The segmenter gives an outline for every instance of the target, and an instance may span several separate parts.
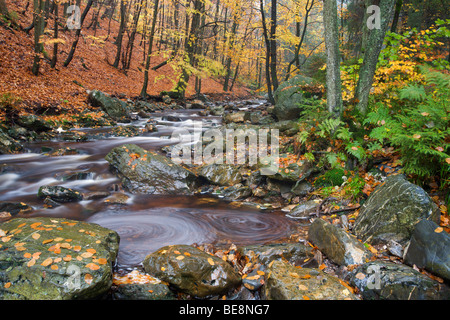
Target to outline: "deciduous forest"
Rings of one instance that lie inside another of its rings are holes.
[[[206,314],[211,311],[186,305],[186,300],[225,300],[389,300],[450,300],[450,29],[449,2],[439,0],[0,0],[0,300],[172,300],[177,306],[170,311],[175,315]],[[244,314],[275,315],[277,311],[248,304]]]

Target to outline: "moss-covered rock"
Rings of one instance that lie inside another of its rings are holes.
[[[164,247],[146,257],[143,262],[144,268],[146,272],[156,277],[173,285],[176,289],[191,295],[199,297],[222,294],[236,287],[241,281],[240,275],[235,271],[231,265],[219,258],[191,246],[185,245],[176,245]]]
[[[109,162],[111,170],[118,175],[126,189],[133,193],[164,194],[191,194],[196,185],[196,175],[190,171],[174,163],[169,159],[156,153],[150,152],[132,144],[128,144],[123,146],[115,148],[104,158]]]
[[[88,299],[99,297],[108,291],[112,283],[112,267],[117,255],[119,243],[119,235],[115,232],[95,224],[59,218],[45,217],[37,218],[16,218],[0,224],[0,298],[16,300],[55,300]]]
[[[297,268],[283,261],[274,261],[266,272],[264,291],[265,299],[272,300],[356,300],[357,298],[347,287],[342,284],[338,278],[330,276],[316,268]]]

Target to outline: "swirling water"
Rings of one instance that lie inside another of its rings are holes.
[[[111,190],[119,181],[109,170],[109,165],[103,158],[112,148],[128,143],[134,143],[146,149],[155,151],[166,145],[174,143],[169,138],[173,130],[181,126],[189,128],[197,121],[202,121],[205,127],[217,125],[221,119],[212,117],[203,118],[196,115],[196,110],[183,110],[170,114],[180,117],[180,122],[161,121],[164,114],[153,115],[159,121],[158,132],[130,138],[112,138],[82,142],[70,142],[56,141],[41,143],[32,143],[27,146],[30,152],[18,155],[0,155],[0,201],[23,202],[33,206],[35,210],[26,216],[48,216],[82,220],[95,223],[118,232],[121,238],[119,250],[118,267],[130,267],[140,264],[146,255],[166,245],[177,244],[198,244],[207,243],[224,244],[233,243],[238,245],[268,243],[288,237],[295,227],[294,223],[282,214],[262,212],[255,208],[243,206],[238,207],[232,203],[210,196],[203,195],[189,196],[163,196],[126,194],[130,197],[125,205],[109,205],[101,199],[70,203],[54,208],[46,208],[41,200],[37,198],[38,188],[43,185],[60,185],[86,192]],[[40,152],[42,147],[78,149],[81,154],[51,157]],[[60,177],[69,172],[89,172],[85,180],[62,181]],[[143,125],[146,121],[140,121],[132,124]],[[89,133],[95,130],[84,130]]]

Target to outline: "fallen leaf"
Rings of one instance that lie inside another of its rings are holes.
[[[355,277],[360,280],[362,280],[366,277],[365,274],[361,273],[357,273]]]
[[[41,264],[41,265],[45,267],[53,263],[53,259],[52,258],[48,258],[44,260]]]
[[[444,229],[441,227],[439,227],[435,229],[434,232],[437,233],[441,233]]]
[[[86,265],[86,267],[94,271],[99,269],[100,267],[97,265],[93,263],[90,263]]]
[[[11,282],[8,282],[4,284],[4,288],[9,288],[11,286]]]
[[[32,237],[34,240],[38,240],[39,239],[41,235],[38,233],[34,233],[33,232]]]
[[[28,260],[27,266],[30,267],[34,265],[35,265],[36,261],[37,260],[33,258],[33,260],[32,258],[29,262]]]
[[[300,289],[298,290],[303,290],[304,291],[309,290],[307,289],[309,288],[304,285],[300,284],[298,288]]]
[[[180,255],[175,258],[178,260],[182,260],[186,257],[184,255]]]
[[[58,270],[59,267],[57,265],[53,264],[53,266],[52,264],[50,268],[53,270]]]
[[[212,258],[208,258],[207,260],[210,265],[212,266],[216,265],[215,264]]]
[[[86,274],[84,278],[84,280],[87,284],[91,284],[93,280],[93,276],[90,274]]]

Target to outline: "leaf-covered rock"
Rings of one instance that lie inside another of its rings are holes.
[[[143,261],[144,268],[146,272],[160,279],[169,283],[179,290],[188,294],[199,297],[222,294],[236,287],[241,281],[240,275],[235,271],[231,265],[219,258],[191,246],[183,245],[165,246],[164,247],[149,255]]]
[[[2,246],[0,252],[0,298],[8,300],[56,300],[89,299],[96,298],[107,292],[112,284],[112,267],[117,255],[119,244],[119,235],[115,232],[95,224],[59,218],[47,217],[37,218],[16,218],[0,224],[0,242]]]
[[[338,278],[329,275],[315,268],[297,268],[283,261],[274,261],[266,271],[264,293],[266,300],[357,300],[357,298],[347,287],[342,284]]]
[[[80,192],[70,188],[66,188],[61,186],[41,186],[38,191],[38,198],[44,199],[48,197],[52,200],[61,203],[74,202],[82,200],[83,196]]]

